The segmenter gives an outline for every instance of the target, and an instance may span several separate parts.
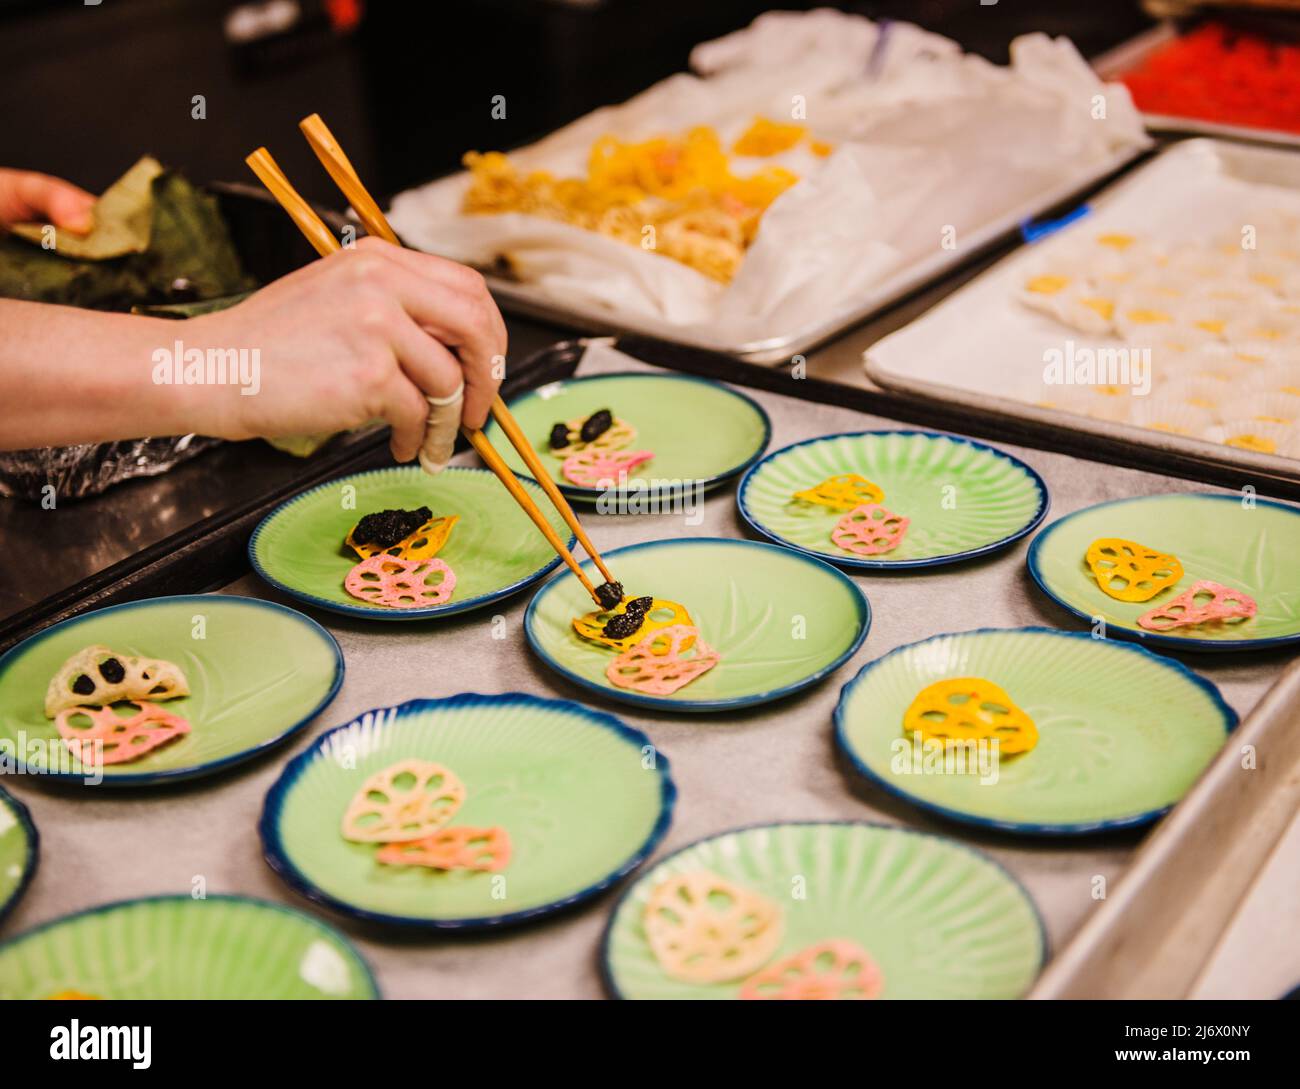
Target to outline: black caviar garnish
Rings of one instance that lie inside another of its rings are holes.
[[[613,418],[611,412],[607,409],[601,409],[590,416],[582,425],[580,431],[580,437],[583,442],[592,442],[606,432],[613,424]]]
[[[385,510],[364,516],[358,523],[352,534],[352,542],[359,545],[375,545],[382,549],[392,547],[412,534],[432,517],[430,509],[424,506],[412,511],[397,509]]]
[[[99,664],[99,671],[105,680],[111,684],[121,683],[125,676],[125,670],[121,662],[115,658],[109,658]]]
[[[645,622],[645,614],[640,612],[627,612],[614,615],[608,620],[603,629],[603,634],[606,638],[617,639],[624,639],[636,634]]]
[[[608,581],[595,588],[595,595],[601,606],[605,609],[612,609],[617,607],[624,595],[624,589],[622,583],[617,581]]]
[[[549,445],[552,450],[563,448],[569,443],[569,431],[566,423],[556,423],[551,430],[548,441]]]
[[[71,686],[73,692],[84,696],[94,694],[96,687],[96,683],[88,674],[81,674],[74,681]]]
[[[634,614],[643,616],[648,612],[652,605],[654,599],[650,596],[645,596],[628,601],[625,610],[628,614]]]

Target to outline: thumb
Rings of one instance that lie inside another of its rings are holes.
[[[88,233],[94,226],[93,208],[97,199],[90,194],[68,183],[52,179],[45,201],[45,209],[50,220],[55,226],[82,234]]]

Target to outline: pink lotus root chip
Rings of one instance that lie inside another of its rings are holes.
[[[443,828],[423,839],[385,845],[377,853],[378,862],[390,865],[422,866],[440,870],[463,869],[484,872],[500,872],[508,866],[511,856],[512,846],[507,830],[501,827],[477,828],[465,826],[452,826]]]
[[[1198,580],[1192,586],[1175,597],[1143,614],[1137,621],[1140,626],[1152,631],[1161,632],[1182,627],[1190,627],[1213,621],[1249,619],[1257,614],[1257,603],[1244,593],[1209,580]],[[1210,600],[1196,600],[1208,595]]]
[[[772,964],[748,979],[742,987],[739,997],[746,1000],[864,1000],[878,998],[883,989],[883,976],[869,954],[855,943],[842,939],[832,939],[806,948]]]
[[[900,544],[910,524],[910,518],[895,514],[879,504],[864,504],[853,509],[841,518],[831,533],[831,539],[835,545],[857,555],[875,555],[892,551]]]
[[[606,676],[615,686],[650,695],[670,695],[718,664],[721,656],[699,638],[699,628],[687,625],[673,625],[660,629],[616,657],[606,669]],[[694,656],[682,658],[683,646],[694,638]]]
[[[71,753],[87,765],[113,765],[132,761],[192,731],[187,719],[171,714],[158,705],[142,701],[132,701],[120,706],[137,708],[134,714],[122,715],[112,706],[90,706],[65,709],[57,714],[54,724]]]
[[[457,582],[455,572],[446,562],[435,557],[408,560],[381,553],[357,563],[346,576],[344,587],[350,595],[367,603],[401,609],[424,608],[444,603],[451,597]],[[440,581],[433,578],[440,573]]]
[[[617,451],[589,448],[566,458],[562,464],[562,473],[566,480],[577,486],[595,488],[606,488],[624,484],[628,474],[655,456],[653,451]]]

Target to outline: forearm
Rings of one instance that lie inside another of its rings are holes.
[[[232,438],[230,399],[234,387],[167,382],[158,361],[173,355],[176,342],[188,331],[198,332],[197,324],[0,299],[0,450],[200,432]]]

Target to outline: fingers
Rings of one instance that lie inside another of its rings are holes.
[[[342,255],[336,260],[351,260],[362,282],[390,293],[414,322],[446,348],[453,349],[465,382],[465,402],[461,420],[469,427],[482,428],[500,383],[498,363],[506,358],[507,338],[505,323],[480,274],[459,264],[376,241],[362,240],[355,253]],[[435,397],[451,393],[445,382],[436,389],[426,390]]]
[[[394,370],[385,388],[381,411],[382,416],[391,426],[390,448],[395,460],[405,462],[413,460],[417,455],[424,437],[428,404],[423,394],[401,371]]]
[[[8,224],[31,221],[44,222],[79,233],[86,233],[94,227],[92,210],[97,198],[78,187],[60,179],[33,172],[5,172],[4,182],[7,191],[0,201],[0,217]]]

